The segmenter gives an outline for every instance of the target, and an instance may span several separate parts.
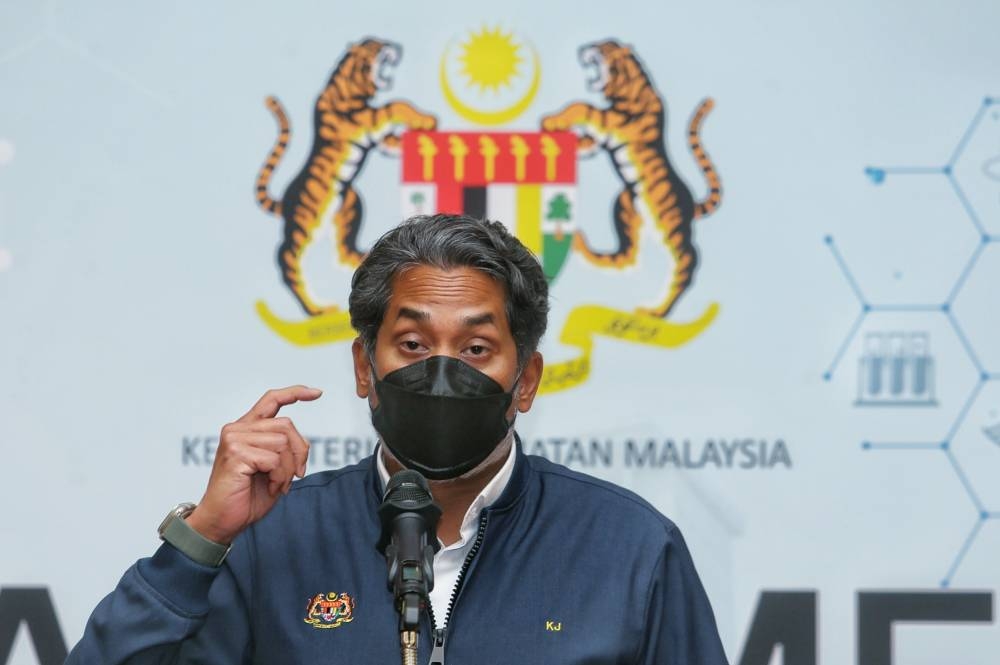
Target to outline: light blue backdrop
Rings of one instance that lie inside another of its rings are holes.
[[[611,36],[634,46],[670,111],[667,151],[698,198],[706,187],[685,143],[687,118],[704,96],[717,102],[701,132],[725,188],[722,206],[693,230],[702,265],[672,318],[685,323],[716,302],[720,314],[701,336],[674,350],[596,337],[591,376],[582,386],[543,397],[519,427],[527,442],[554,457],[569,449],[554,438],[611,441],[613,463],[571,465],[636,489],[681,524],[711,596],[728,653],[737,661],[762,589],[818,589],[820,663],[854,662],[858,589],[996,589],[1000,578],[1000,294],[1000,106],[983,100],[1000,94],[1000,5],[990,2],[539,3],[516,0],[503,3],[6,3],[0,7],[0,449],[3,455],[0,586],[48,586],[67,642],[77,641],[89,612],[131,562],[156,548],[155,527],[170,505],[200,497],[208,475],[203,443],[269,387],[300,383],[324,387],[323,400],[288,410],[301,430],[317,437],[371,437],[366,406],[353,395],[348,344],[294,347],[266,328],[253,308],[260,299],[286,319],[302,318],[274,264],[282,223],[258,209],[252,192],[257,170],[277,134],[263,98],[274,93],[289,111],[293,139],[270,187],[279,195],[307,158],[314,101],[347,45],[369,34],[399,42],[404,51],[390,91],[375,99],[403,98],[436,115],[443,129],[476,129],[453,111],[441,94],[437,66],[445,45],[487,25],[500,25],[538,50],[543,82],[529,109],[503,129],[538,130],[540,117],[578,99],[598,104],[575,57],[579,45]],[[585,301],[630,310],[659,291],[671,259],[647,230],[639,267],[623,274],[597,271],[574,253],[554,288],[553,323],[543,351],[556,360],[575,356],[557,337],[569,310]],[[897,628],[895,663],[996,663],[1000,637],[994,624]],[[689,446],[696,461],[710,448],[742,439],[787,452],[787,463],[639,466],[626,452],[651,440]],[[579,162],[578,221],[596,246],[612,245],[610,206],[620,187],[605,156]],[[399,219],[399,160],[372,153],[356,185],[365,199],[364,247]],[[325,263],[324,288],[338,298],[345,294],[349,270]],[[313,469],[341,464],[343,445],[317,445]],[[10,663],[36,663],[28,633],[21,629]],[[864,384],[880,361],[884,387],[871,393]],[[891,389],[893,361],[905,372],[898,391]],[[917,371],[934,383],[916,395]]]

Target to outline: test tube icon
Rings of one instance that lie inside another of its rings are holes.
[[[893,332],[872,332],[865,335],[862,356],[859,360],[858,393],[856,405],[877,406],[936,406],[934,391],[934,360],[929,351],[929,335],[925,332]]]
[[[903,333],[895,332],[888,335],[889,371],[889,392],[893,398],[900,399],[903,395],[905,387],[906,373],[908,361],[906,338]]]
[[[860,383],[860,390],[859,401],[864,401],[866,397],[870,399],[882,394],[883,376],[882,368],[884,363],[884,348],[883,335],[879,333],[869,333],[865,335],[864,354],[861,359],[859,371]]]
[[[910,333],[910,345],[913,368],[912,393],[916,399],[933,399],[933,395],[929,394],[932,388],[931,378],[932,379],[933,358],[930,357],[928,349],[928,337],[926,333]]]

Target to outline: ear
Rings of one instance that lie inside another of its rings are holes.
[[[544,367],[544,363],[542,355],[538,352],[534,352],[528,361],[522,373],[520,381],[513,401],[516,406],[518,411],[524,413],[530,410],[539,387]]]
[[[352,351],[354,366],[354,371],[356,386],[356,394],[362,398],[367,398],[372,392],[372,370],[370,361],[360,337],[357,337],[352,344]]]

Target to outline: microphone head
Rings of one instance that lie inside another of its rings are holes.
[[[436,528],[442,512],[432,495],[427,481],[419,472],[409,469],[404,469],[393,475],[387,483],[383,501],[377,510],[382,528],[381,535],[376,547],[383,554],[392,539],[394,519],[403,514],[413,513],[422,517],[427,527],[429,541],[436,552],[439,548],[436,535]]]
[[[390,502],[401,507],[411,508],[418,508],[428,501],[433,501],[428,482],[419,472],[409,469],[405,469],[396,473],[389,479],[383,498],[383,502]]]

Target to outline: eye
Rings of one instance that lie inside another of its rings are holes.
[[[473,356],[481,356],[486,354],[489,350],[485,345],[471,345],[467,350],[468,353]]]
[[[418,342],[414,340],[405,340],[401,342],[401,346],[405,351],[412,352],[417,352],[422,349],[422,345]]]

